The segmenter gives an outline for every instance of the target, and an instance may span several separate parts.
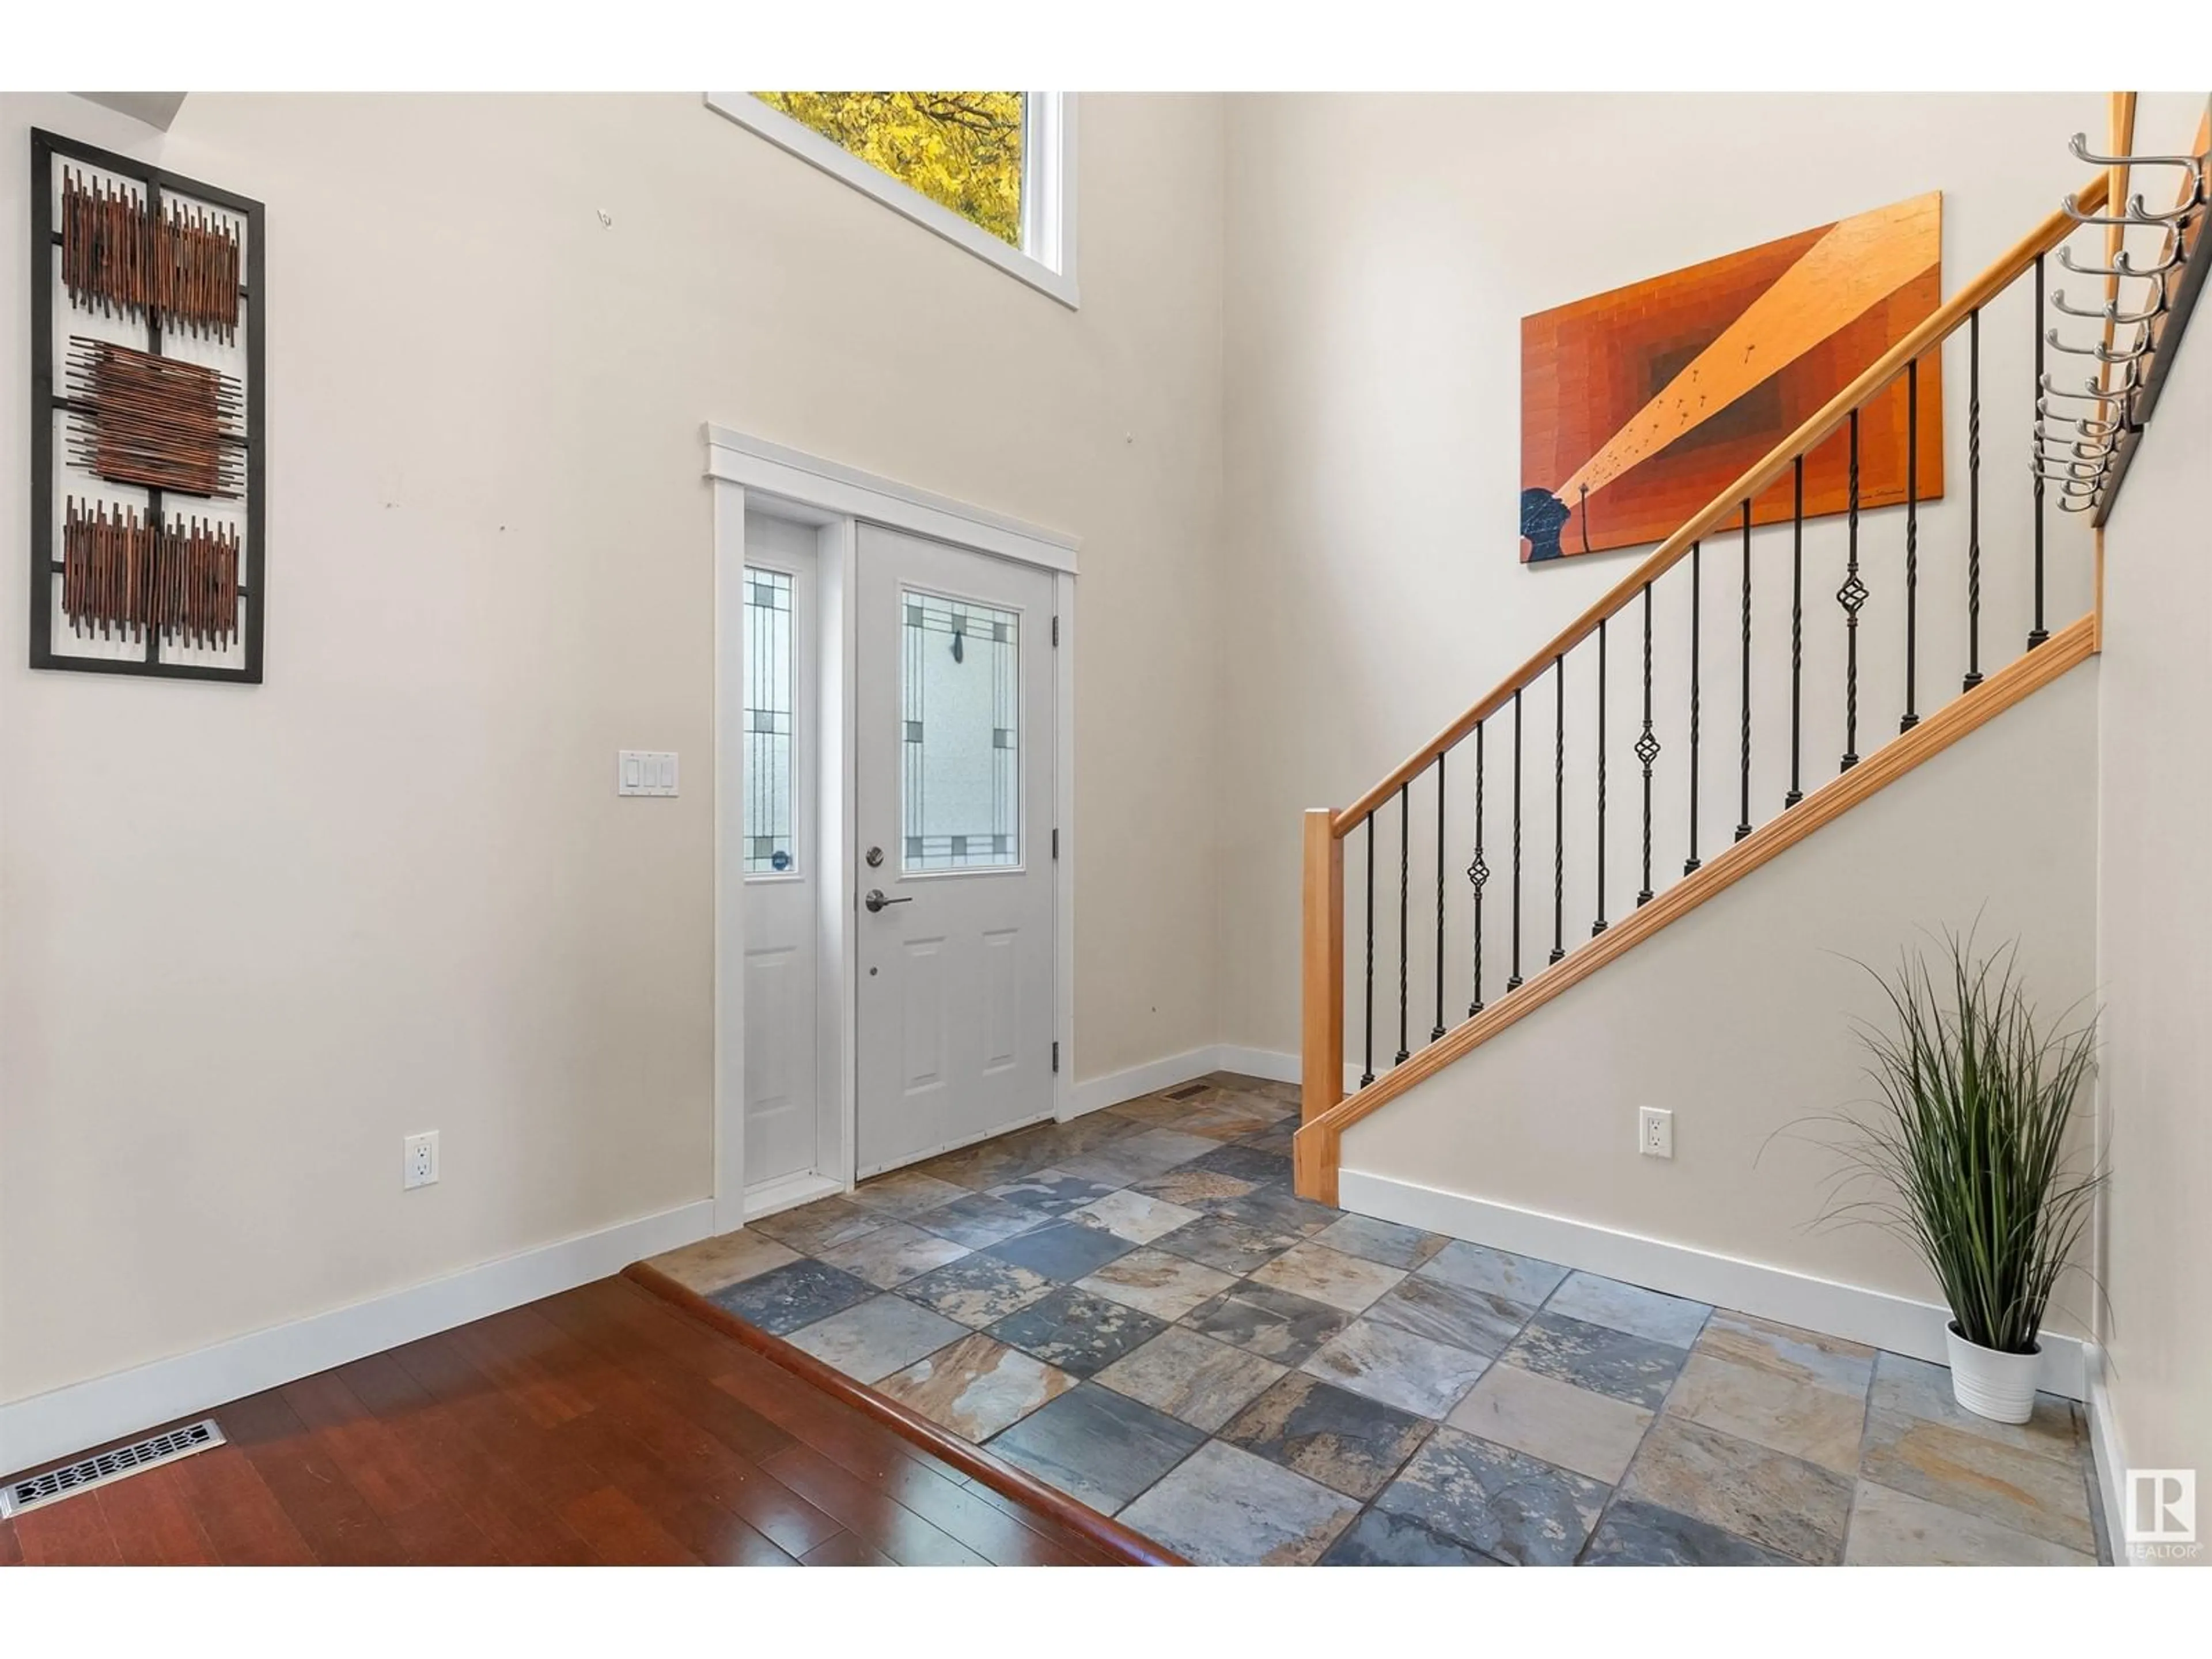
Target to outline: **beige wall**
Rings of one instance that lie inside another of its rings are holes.
[[[2086,172],[2063,148],[2074,131],[2102,131],[2100,94],[2037,96],[1314,96],[1235,100],[1231,106],[1226,367],[1228,572],[1238,648],[1223,656],[1222,1011],[1226,1040],[1271,1050],[1296,1049],[1299,811],[1349,801],[1528,657],[1634,565],[1630,550],[1533,568],[1517,563],[1519,319],[1530,313],[1937,187],[1944,191],[1945,287],[1955,289],[2045,216]],[[2025,459],[2032,334],[2025,283],[1990,306],[1984,337],[1985,669],[2017,654],[2029,623]],[[1922,513],[1922,676],[1929,696],[1955,691],[1964,664],[1966,372],[1963,337],[1946,357],[1951,495]],[[1734,752],[1739,559],[1733,538],[1706,550],[1705,852],[1725,846],[1738,811]],[[1832,775],[1842,745],[1841,522],[1807,529],[1806,785]],[[1656,593],[1656,873],[1679,873],[1686,842],[1686,568]],[[1896,727],[1902,704],[1902,510],[1869,512],[1861,533],[1871,599],[1862,626],[1863,750]],[[1789,555],[1786,528],[1758,535],[1755,813],[1771,816],[1787,787],[1787,747],[1771,713],[1788,707]],[[1595,914],[1592,668],[1586,653],[1570,663],[1566,941],[1587,937]],[[1614,636],[1610,910],[1632,900],[1638,848],[1626,713],[1635,641]],[[1528,857],[1543,860],[1529,915],[1532,964],[1551,946],[1550,689],[1531,692]],[[1447,1021],[1467,1007],[1468,801],[1455,793],[1449,827]],[[2047,618],[2055,629],[2088,608],[2091,560],[2082,526],[2052,513]],[[1415,893],[1431,892],[1434,810],[1415,786]],[[1395,808],[1385,817],[1382,959],[1395,959]],[[1417,1037],[1429,1029],[1431,929],[1412,939]],[[1489,905],[1486,945],[1494,998],[1507,944],[1504,906]],[[1395,994],[1377,1014],[1382,1058],[1395,1047]]]
[[[705,109],[696,95],[578,99],[193,96],[166,137],[70,97],[0,98],[0,317],[23,317],[25,128],[40,124],[263,198],[269,206],[270,527],[267,684],[252,690],[27,672],[20,581],[0,586],[0,1400],[21,1398],[705,1196],[710,1185],[711,513],[700,424],[709,419],[1081,536],[1076,1072],[1088,1077],[1212,1042],[1218,1028],[1210,900],[1220,482],[1222,108],[1214,99],[1086,97],[1081,112],[1082,309],[1073,313]],[[0,500],[23,500],[25,339],[0,331]],[[682,750],[682,799],[618,801],[608,775],[619,745]],[[442,1183],[401,1194],[399,1138],[433,1127],[443,1134]]]
[[[2212,333],[2201,305],[2108,526],[2101,746],[2100,981],[2106,1003],[2100,1085],[2111,1170],[2103,1274],[2109,1299],[2107,1382],[2125,1459],[2136,1468],[2198,1469],[2200,1493],[2212,1480],[2212,1298],[2203,1274],[2212,1245],[2212,1052],[2206,1041],[2212,1002],[2212,868],[2207,866],[2205,825],[2212,821],[2212,518],[2207,515],[2206,467],[2212,453]],[[2166,150],[2182,148],[2186,123],[2146,130]]]
[[[1840,1127],[1817,1120],[1861,1109],[1872,1092],[1851,1021],[1882,1019],[1883,993],[1859,964],[1891,969],[1903,944],[1932,945],[1918,930],[1977,927],[1984,945],[2019,939],[2021,970],[2036,1005],[2051,1018],[2094,994],[2097,665],[2089,663],[1979,730],[1345,1133],[1343,1168],[1926,1302],[1942,1301],[1934,1280],[1905,1245],[1873,1227],[1820,1228]],[[1674,1112],[1675,1156],[1670,1162],[1640,1156],[1634,1126],[1641,1105]],[[2051,1328],[2082,1333],[2092,1298],[2084,1280],[2061,1288]]]

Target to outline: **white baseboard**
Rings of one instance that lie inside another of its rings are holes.
[[[1947,1362],[1944,1331],[1949,1315],[1938,1305],[1573,1220],[1344,1169],[1340,1174],[1340,1204],[1346,1209],[1610,1277],[1636,1285],[1941,1364]],[[2087,1370],[2082,1340],[2045,1332],[2039,1386],[2069,1400],[2086,1398]]]
[[[614,1273],[632,1262],[712,1235],[714,1204],[702,1200],[526,1251],[374,1298],[98,1378],[0,1405],[0,1471],[31,1468],[225,1403]]]
[[[2129,1501],[2122,1485],[2129,1466],[2120,1428],[2112,1407],[2108,1370],[2101,1347],[2090,1346],[2087,1358],[2089,1431],[2094,1472],[2103,1507],[2107,1539],[2115,1565],[2135,1565],[2123,1540]]]
[[[1272,1081],[1297,1083],[1300,1066],[1297,1055],[1230,1045],[1210,1045],[1077,1083],[1071,1089],[1067,1120],[1220,1071],[1233,1072]]]

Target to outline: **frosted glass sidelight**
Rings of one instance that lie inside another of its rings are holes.
[[[745,769],[744,807],[744,869],[747,873],[787,873],[796,866],[793,838],[793,714],[795,691],[793,583],[788,573],[750,566],[745,570],[746,696],[744,714]]]

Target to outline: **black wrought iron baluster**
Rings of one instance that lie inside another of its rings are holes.
[[[1547,960],[1554,964],[1565,955],[1564,945],[1564,748],[1565,719],[1564,654],[1555,654],[1555,790],[1554,810],[1555,845],[1554,870],[1554,945]]]
[[[1740,758],[1740,815],[1734,838],[1739,842],[1749,836],[1753,828],[1749,820],[1752,721],[1751,698],[1752,623],[1752,501],[1746,498],[1741,509],[1741,655]]]
[[[1472,1018],[1482,1010],[1483,924],[1484,889],[1491,873],[1484,855],[1485,781],[1485,723],[1478,722],[1474,732],[1476,781],[1474,805],[1474,842],[1473,857],[1467,872],[1473,890],[1473,952],[1471,994],[1468,1014]]]
[[[1662,748],[1653,733],[1653,652],[1652,587],[1648,580],[1643,587],[1643,726],[1635,750],[1643,768],[1643,803],[1641,860],[1642,883],[1637,900],[1638,908],[1652,900],[1652,767]]]
[[[1793,462],[1793,566],[1792,599],[1790,785],[1785,797],[1785,810],[1802,801],[1802,720],[1803,500],[1804,459],[1801,454]]]
[[[1698,854],[1700,726],[1701,543],[1693,541],[1692,555],[1692,597],[1688,854],[1684,866],[1685,877],[1694,872],[1702,864]]]
[[[1365,912],[1364,1035],[1361,1088],[1375,1080],[1372,1061],[1374,1028],[1373,983],[1375,963],[1375,815],[1370,811],[1366,820],[1366,894]]]
[[[1860,413],[1854,409],[1849,418],[1847,575],[1836,597],[1846,614],[1846,744],[1839,770],[1848,770],[1858,763],[1856,744],[1857,716],[1857,639],[1858,613],[1869,594],[1859,574],[1858,525],[1860,491],[1859,444]]]
[[[1969,663],[1962,690],[1971,690],[1984,679],[1978,665],[1978,641],[1981,596],[1981,577],[1978,526],[1978,474],[1980,457],[1979,355],[1979,308],[1969,313],[1969,344],[1970,384],[1968,445],[1969,479],[1968,618]]]
[[[2033,469],[2033,622],[2026,644],[2031,650],[2047,641],[2044,604],[2045,574],[2045,489],[2043,466],[2039,459]],[[2044,255],[2036,256],[2033,270],[2033,319],[2035,337],[2033,363],[2036,398],[2041,398],[2045,372],[2044,320]]]
[[[1900,732],[1908,731],[1919,722],[1917,708],[1917,359],[1907,364],[1907,498],[1905,582],[1905,708],[1900,721]]]
[[[1436,943],[1434,959],[1435,975],[1435,1021],[1431,1037],[1432,1042],[1444,1036],[1443,1011],[1445,907],[1445,842],[1446,787],[1445,755],[1440,751],[1437,763]]]
[[[1607,928],[1605,884],[1606,881],[1607,725],[1607,639],[1606,619],[1601,618],[1598,629],[1596,836],[1596,918],[1591,930],[1594,938]]]
[[[1402,1065],[1409,1056],[1408,1028],[1409,874],[1410,864],[1410,779],[1401,786],[1400,798],[1401,836],[1399,924],[1399,955],[1400,1046],[1395,1063]]]
[[[1522,973],[1522,759],[1523,752],[1522,690],[1516,689],[1513,703],[1514,720],[1513,834],[1512,845],[1511,972],[1505,988],[1509,993],[1520,988],[1524,981]]]

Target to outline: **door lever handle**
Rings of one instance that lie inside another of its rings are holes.
[[[866,895],[863,901],[866,908],[872,913],[877,913],[890,905],[913,902],[912,895],[896,898],[887,898],[880,889],[872,889]]]

